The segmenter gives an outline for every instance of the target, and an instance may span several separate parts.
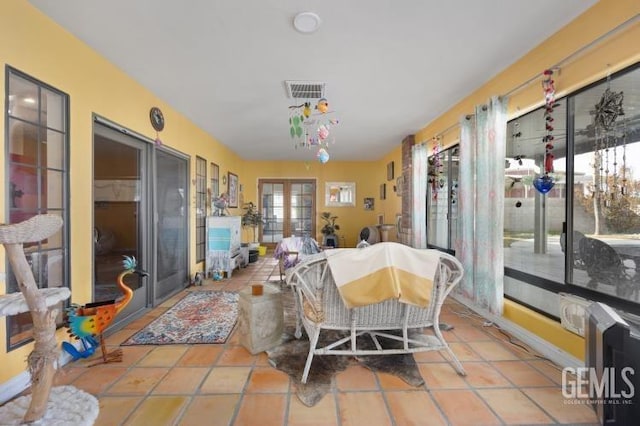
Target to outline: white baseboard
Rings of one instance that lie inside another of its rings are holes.
[[[4,404],[18,395],[29,387],[31,383],[30,373],[26,370],[0,385],[0,405]],[[60,368],[68,363],[72,361],[72,357],[62,349],[58,361],[58,368]],[[74,344],[77,349],[81,349],[78,340]]]
[[[561,367],[581,368],[585,366],[584,362],[526,329],[501,316],[495,315],[484,309],[474,305],[467,299],[457,294],[451,293],[450,296],[454,299],[501,328],[536,351],[542,356],[550,360]]]

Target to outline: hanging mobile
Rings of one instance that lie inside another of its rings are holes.
[[[543,79],[542,84],[545,101],[545,111],[543,116],[545,121],[545,128],[546,134],[542,140],[545,145],[545,152],[543,168],[544,171],[542,175],[537,177],[533,180],[533,185],[540,193],[545,194],[549,192],[553,187],[555,183],[553,176],[549,175],[554,172],[553,165],[554,155],[552,154],[554,137],[552,133],[554,129],[553,123],[554,121],[553,113],[554,107],[558,106],[555,100],[555,83],[552,78],[553,72],[550,68],[543,72]]]

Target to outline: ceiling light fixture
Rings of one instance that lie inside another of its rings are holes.
[[[322,21],[320,17],[316,13],[310,12],[301,12],[294,17],[293,24],[296,30],[302,33],[309,34],[315,32],[320,26]]]

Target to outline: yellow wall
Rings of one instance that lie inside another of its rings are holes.
[[[153,139],[155,135],[149,121],[149,109],[153,106],[161,107],[167,124],[161,135],[164,144],[187,154],[193,159],[197,155],[219,164],[224,175],[229,170],[237,172],[242,169],[244,163],[237,155],[214,139],[158,98],[34,8],[26,0],[3,0],[0,4],[0,62],[9,65],[70,95],[70,124],[71,146],[69,170],[71,175],[70,242],[72,297],[74,302],[84,303],[90,300],[92,276],[90,254],[92,250],[92,216],[86,212],[91,211],[92,187],[92,114],[95,113]],[[7,354],[3,343],[0,352],[0,384],[24,370],[26,357],[33,345],[26,345]],[[0,319],[0,343],[6,340],[5,321]],[[195,241],[195,217],[192,211],[190,241]],[[0,268],[4,268],[4,251],[0,249]],[[0,97],[5,98],[5,83],[0,85]],[[0,185],[0,199],[4,200],[5,185]],[[0,152],[0,166],[5,164],[3,148]],[[5,208],[0,208],[0,222],[4,222]],[[191,244],[191,260],[195,259],[195,245]],[[4,134],[4,120],[0,120],[0,134]],[[0,294],[5,292],[4,285],[0,285]],[[192,179],[196,176],[192,165]],[[61,329],[60,338],[65,337]]]
[[[376,162],[350,162],[330,161],[326,164],[322,164],[316,161],[301,162],[257,161],[248,162],[246,167],[239,175],[239,179],[243,186],[243,193],[241,198],[246,202],[252,201],[257,204],[258,184],[258,178],[316,178],[316,211],[316,240],[321,241],[322,237],[320,230],[323,224],[319,217],[319,212],[328,211],[339,218],[335,221],[340,227],[338,234],[345,237],[345,246],[354,247],[357,243],[360,230],[365,226],[376,225],[378,214],[384,214],[387,221],[392,220],[396,212],[400,213],[399,202],[400,198],[395,195],[389,187],[393,183],[386,181],[386,165],[390,156]],[[356,205],[352,207],[327,207],[325,203],[325,182],[356,182]],[[375,201],[373,212],[364,210],[363,203],[364,197],[373,197]],[[380,184],[387,183],[387,200],[379,200]],[[400,160],[399,155],[395,159],[397,168]],[[249,234],[245,233],[244,240],[249,241]]]
[[[505,94],[537,75],[541,75],[543,70],[554,66],[582,48],[640,13],[640,0],[602,0],[578,18],[524,56],[421,130],[416,135],[416,142],[428,141],[448,129],[443,138],[443,146],[453,145],[459,138],[458,127],[450,128],[464,115],[473,113],[475,105],[485,103],[491,96]],[[640,22],[636,22],[568,62],[561,65],[560,70],[555,76],[557,97],[561,97],[627,66],[640,61]],[[584,342],[582,338],[566,331],[559,324],[528,309],[505,300],[504,316],[578,358],[584,359]],[[544,102],[540,78],[510,96],[509,103],[510,118],[516,117],[541,106]]]
[[[89,214],[92,186],[92,114],[97,114],[151,138],[156,138],[147,117],[151,106],[162,108],[167,124],[161,135],[164,144],[190,155],[192,159],[197,155],[219,164],[221,177],[229,171],[236,173],[244,187],[243,201],[256,201],[256,186],[258,177],[318,177],[318,211],[328,210],[337,215],[348,245],[354,245],[361,226],[376,223],[378,214],[383,213],[388,224],[401,209],[401,199],[392,192],[393,182],[386,181],[386,163],[395,161],[396,173],[400,173],[401,161],[400,146],[376,162],[330,162],[324,165],[314,162],[248,162],[214,139],[34,8],[26,0],[3,0],[0,4],[0,61],[69,94],[71,99],[71,151],[70,155],[71,195],[70,213],[72,218],[70,247],[72,262],[73,301],[83,303],[89,300],[91,291],[92,218]],[[420,131],[416,138],[417,142],[427,140],[456,122],[460,115],[472,112],[473,105],[484,102],[491,95],[505,93],[627,19],[639,13],[640,3],[635,0],[604,0],[557,34]],[[571,64],[564,66],[557,83],[559,95],[603,76],[640,59],[637,41],[640,37],[640,28],[636,24],[633,30],[614,38]],[[323,190],[325,181],[356,181],[357,206],[350,208],[325,208]],[[7,354],[0,348],[0,384],[24,370],[26,357],[33,347],[26,345]],[[542,103],[539,85],[533,84],[511,97],[510,110],[524,112]],[[191,259],[195,259],[195,218],[192,211],[190,242]],[[375,211],[364,211],[361,200],[365,197],[375,197]],[[379,200],[379,186],[387,182],[387,200]],[[5,322],[0,320],[0,343],[6,340]],[[5,164],[4,150],[0,150],[0,168]],[[445,134],[445,146],[448,138],[456,138],[456,131]],[[0,250],[0,268],[4,268],[4,252]],[[0,185],[0,199],[5,200],[4,185]],[[0,210],[0,222],[4,221],[5,208]],[[4,134],[4,121],[0,121],[0,134]],[[0,87],[0,97],[5,96],[3,83]],[[232,209],[233,214],[240,214],[242,209]],[[192,179],[196,176],[192,166]]]

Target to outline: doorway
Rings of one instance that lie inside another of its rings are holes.
[[[265,223],[261,230],[261,242],[268,245],[275,245],[286,236],[309,236],[315,239],[316,222],[315,218],[316,190],[316,181],[311,179],[259,179],[259,198],[261,202],[261,209]]]
[[[123,256],[134,256],[140,267],[150,273],[149,277],[143,278],[134,273],[125,277],[124,283],[133,290],[133,298],[119,315],[114,324],[127,322],[127,318],[145,309],[149,304],[149,283],[153,282],[153,275],[150,270],[148,217],[149,211],[149,162],[151,150],[149,144],[94,121],[93,157],[94,182],[94,265],[93,302],[100,302],[117,299],[123,295],[117,284],[118,275],[123,271]]]

